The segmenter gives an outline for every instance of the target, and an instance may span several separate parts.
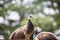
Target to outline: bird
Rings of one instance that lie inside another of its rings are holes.
[[[42,32],[42,30],[39,26],[35,26],[37,27],[34,27],[33,39],[41,32]]]
[[[15,40],[13,39],[24,40],[29,40],[30,36],[33,34],[34,26],[31,20],[29,17],[31,17],[31,16],[28,17],[28,23],[25,25],[16,29],[17,30],[13,31],[9,38],[9,40],[13,40],[11,39]]]
[[[56,35],[51,32],[42,32],[38,34],[34,39],[35,40],[58,40]]]

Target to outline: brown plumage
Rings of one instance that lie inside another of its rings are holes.
[[[11,35],[9,38],[10,40],[12,39],[15,40],[13,39],[25,40],[29,40],[30,36],[32,35],[33,31],[34,28],[32,23],[30,19],[28,19],[28,24],[15,30]]]
[[[57,39],[56,35],[50,32],[42,32],[40,33],[36,36],[34,40],[57,40]]]

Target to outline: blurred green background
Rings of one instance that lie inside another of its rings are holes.
[[[12,32],[19,27],[20,27],[26,24],[27,22],[27,17],[30,13],[33,17],[33,21],[35,26],[39,26],[42,30],[43,31],[49,31],[54,33],[54,31],[60,29],[60,0],[0,0],[0,39],[3,39],[8,40],[9,37]]]

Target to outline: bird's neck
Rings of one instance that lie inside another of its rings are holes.
[[[33,32],[34,27],[33,24],[29,18],[27,26],[27,32],[28,34],[32,32]]]

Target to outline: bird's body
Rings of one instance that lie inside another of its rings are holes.
[[[33,31],[34,28],[32,23],[31,20],[28,20],[28,24],[24,25],[24,26],[17,29],[12,33],[9,39],[14,39],[25,40],[29,40],[30,36],[32,35]]]
[[[34,40],[57,40],[57,39],[56,35],[50,32],[42,32],[40,33],[36,36]]]

